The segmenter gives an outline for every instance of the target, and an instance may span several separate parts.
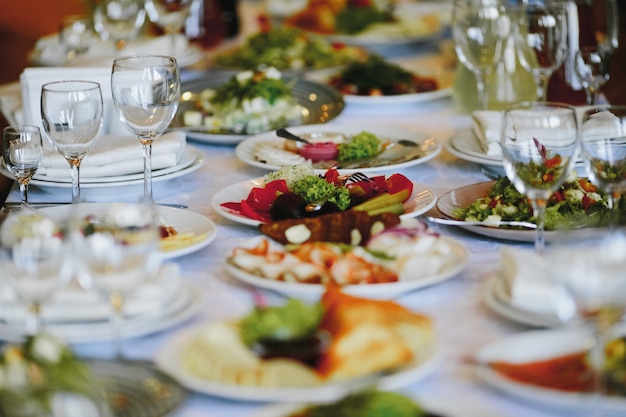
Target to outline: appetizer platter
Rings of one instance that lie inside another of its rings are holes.
[[[329,289],[318,303],[309,304],[293,299],[280,306],[258,306],[247,315],[238,319],[205,323],[182,332],[168,341],[157,354],[155,361],[159,368],[173,377],[184,386],[198,392],[243,401],[282,401],[299,402],[335,400],[359,387],[366,387],[374,383],[384,390],[397,389],[423,378],[434,370],[438,362],[435,350],[434,329],[430,318],[411,311],[393,302],[362,299],[344,294],[337,289]],[[357,322],[350,319],[353,311],[365,318]],[[347,351],[340,346],[350,347]]]
[[[318,173],[323,173],[329,168],[333,167],[344,173],[361,172],[366,174],[384,171],[396,170],[428,162],[440,153],[442,147],[435,138],[412,130],[377,125],[369,126],[346,126],[331,124],[292,127],[288,131],[312,143],[306,144],[279,137],[276,131],[256,135],[242,141],[235,149],[235,153],[238,158],[249,165],[269,170],[276,170],[284,166],[303,164],[314,155],[306,151],[324,150],[330,146],[330,156],[323,156],[331,159],[322,159],[311,163]],[[355,159],[337,160],[337,148],[344,143],[354,143],[356,136],[361,134],[370,138],[356,139],[368,144],[366,149],[371,152],[364,156],[357,154],[347,156]]]
[[[326,123],[340,114],[344,107],[344,102],[340,93],[331,87],[308,80],[283,78],[281,72],[272,67],[261,70],[212,72],[210,77],[194,79],[181,83],[181,99],[178,110],[169,129],[184,130],[188,139],[209,143],[222,144],[235,144],[255,133],[266,131],[284,126]]]
[[[587,370],[584,360],[588,343],[588,334],[582,328],[562,328],[554,330],[542,330],[519,333],[491,343],[481,349],[476,356],[478,362],[476,370],[479,377],[483,382],[495,389],[522,400],[558,409],[563,412],[589,409],[594,400],[592,395],[583,391],[589,388],[590,379],[585,379],[583,373]],[[620,337],[609,342],[609,358],[612,365],[609,369],[609,376],[619,378],[619,366],[623,366],[625,358],[618,353],[623,350],[626,339]],[[603,410],[611,415],[623,415],[626,411],[626,401],[623,391],[601,396]],[[571,373],[555,374],[552,370],[557,366],[569,367]],[[624,390],[624,381],[615,379],[616,389]],[[623,335],[626,330],[622,325],[615,334]]]

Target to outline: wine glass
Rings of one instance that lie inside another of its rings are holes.
[[[575,108],[558,103],[536,102],[534,103],[521,103],[506,110],[503,115],[501,142],[505,172],[518,191],[526,196],[530,201],[537,224],[534,243],[536,252],[542,253],[544,249],[544,219],[547,203],[552,195],[566,179],[574,164],[578,148],[578,130]]]
[[[459,60],[476,76],[478,95],[480,104],[483,109],[488,109],[488,101],[486,89],[486,80],[501,58],[503,49],[503,44],[510,30],[510,22],[503,5],[500,0],[455,0],[453,4],[452,19],[452,35],[455,42],[455,49]]]
[[[560,266],[554,269],[553,276],[557,284],[569,294],[574,302],[579,316],[587,324],[591,326],[593,343],[589,351],[589,363],[591,367],[591,388],[594,397],[590,404],[594,416],[602,414],[602,395],[607,394],[604,371],[605,361],[605,347],[613,327],[623,316],[626,309],[626,280],[624,274],[626,267],[626,236],[622,233],[614,233],[605,236],[598,241],[590,241],[562,247],[550,254],[554,264]]]
[[[610,74],[610,52],[600,47],[586,46],[575,52],[575,70],[578,78],[586,92],[588,105],[595,105],[599,89],[609,80]]]
[[[620,223],[620,204],[622,196],[626,188],[626,106],[613,106],[607,105],[587,109],[583,114],[581,120],[581,147],[582,155],[590,180],[606,193],[608,205],[611,212],[610,225],[613,228]]]
[[[147,279],[156,273],[160,263],[160,254],[159,250],[160,232],[157,214],[154,207],[148,204],[114,203],[101,210],[91,211],[90,204],[82,204],[74,214],[74,221],[72,227],[76,254],[78,255],[78,281],[85,289],[93,289],[107,299],[112,309],[111,321],[114,337],[116,358],[122,358],[121,339],[121,329],[126,298]]]
[[[115,59],[112,70],[111,81],[112,94],[115,107],[120,118],[130,132],[137,136],[144,149],[144,202],[148,203],[153,202],[151,157],[153,141],[164,132],[175,115],[178,105],[180,94],[180,81],[179,70],[176,60],[172,57],[157,55],[135,55]]]
[[[548,83],[552,74],[565,60],[568,48],[567,39],[567,26],[568,18],[566,6],[566,2],[532,1],[520,7],[522,8],[517,23],[516,37],[518,44],[518,53],[522,66],[532,73],[537,85],[537,95],[539,100],[546,101]]]
[[[103,108],[103,99],[99,83],[90,81],[58,81],[44,84],[41,93],[41,113],[44,130],[48,138],[54,147],[68,162],[71,168],[72,192],[72,203],[80,202],[80,164],[85,156],[95,144],[102,126]]]
[[[26,319],[26,332],[31,335],[40,333],[42,329],[41,307],[50,297],[57,290],[64,285],[71,278],[72,268],[66,247],[64,228],[57,222],[29,208],[17,212],[11,213],[4,222],[0,231],[1,242],[0,249],[0,269],[7,284],[17,298],[26,305],[30,313]]]
[[[94,28],[103,40],[112,39],[116,51],[122,50],[130,40],[135,39],[144,23],[146,14],[144,7],[143,0],[95,0],[94,11]]]
[[[160,27],[164,30],[166,36],[170,37],[170,55],[176,56],[176,37],[181,31],[185,21],[189,13],[192,0],[145,0],[145,6],[148,16],[152,22]]]
[[[2,151],[5,164],[7,168],[15,177],[19,185],[21,196],[21,202],[22,206],[28,205],[28,186],[31,179],[36,172],[41,162],[43,149],[41,133],[38,126],[24,125],[22,126],[8,126],[4,128],[3,133]]]

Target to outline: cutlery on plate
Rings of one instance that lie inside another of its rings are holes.
[[[426,219],[431,222],[445,225],[466,226],[498,227],[504,226],[511,227],[519,227],[531,229],[536,229],[537,225],[533,223],[529,222],[521,221],[506,221],[492,222],[470,221],[459,220],[436,217],[431,216],[427,216]]]
[[[29,202],[28,205],[35,208],[40,207],[50,207],[60,205],[64,205],[73,204],[70,202]],[[18,209],[22,206],[20,202],[6,202],[2,205],[4,209],[9,211]],[[158,206],[163,206],[181,209],[185,209],[189,207],[183,204],[167,203],[154,203]]]
[[[293,140],[305,143],[310,143],[309,141],[305,139],[290,132],[284,128],[280,128],[276,130],[276,135],[283,138],[291,140]]]

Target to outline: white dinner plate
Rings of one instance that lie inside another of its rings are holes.
[[[464,244],[454,239],[444,236],[438,236],[447,242],[456,258],[455,262],[449,267],[437,274],[394,282],[387,283],[365,284],[346,285],[341,288],[345,293],[360,297],[375,299],[394,299],[408,292],[436,284],[450,279],[456,276],[465,268],[468,261],[468,251]],[[274,280],[248,272],[232,264],[229,260],[230,256],[225,259],[226,270],[240,281],[255,287],[273,291],[289,297],[311,300],[318,300],[325,291],[325,286],[321,284],[290,282]],[[255,247],[263,237],[249,240],[244,247]],[[272,241],[272,244],[280,245]]]
[[[529,403],[534,403],[560,410],[563,413],[568,412],[580,412],[588,408],[593,400],[591,395],[582,393],[574,393],[545,388],[514,381],[497,372],[487,365],[489,362],[500,361],[512,363],[525,363],[559,357],[566,354],[584,351],[588,348],[588,333],[578,328],[563,328],[551,330],[539,330],[520,333],[509,336],[483,347],[476,355],[478,363],[476,369],[478,377],[485,383],[495,389]],[[617,416],[626,416],[626,397],[606,396],[601,400],[605,410]],[[617,334],[623,334],[626,329],[622,325]]]
[[[189,320],[199,311],[202,306],[199,289],[187,281],[182,280],[179,292],[162,310],[130,317],[123,320],[120,329],[121,338],[130,338],[143,336],[161,331]],[[75,344],[97,342],[111,340],[115,336],[109,319],[92,321],[55,322],[45,323],[45,330],[62,338],[69,343]],[[23,340],[27,333],[24,326],[0,322],[0,340],[16,342]]]
[[[488,190],[494,183],[494,181],[487,181],[457,188],[441,195],[436,202],[436,208],[446,217],[459,220],[454,214],[454,210],[458,208],[466,207],[478,199],[487,196]],[[522,242],[534,242],[534,229],[517,229],[503,226],[459,225],[461,228],[477,234],[498,239]],[[572,239],[583,239],[600,236],[606,234],[607,228],[584,228],[586,229],[566,230],[561,231],[555,230],[549,230],[544,232],[545,242],[553,242]]]
[[[270,402],[284,401],[295,402],[307,402],[332,401],[346,394],[350,389],[349,382],[344,384],[340,382],[311,387],[255,387],[222,383],[199,378],[186,371],[182,363],[181,354],[187,345],[198,332],[207,325],[206,324],[186,329],[168,339],[157,353],[154,360],[158,368],[175,379],[182,385],[191,390],[204,394],[226,398],[239,401]],[[440,362],[439,357],[435,354],[425,361],[405,367],[382,377],[377,384],[380,389],[389,390],[399,389],[416,382],[432,373]]]
[[[164,225],[172,226],[177,230],[179,234],[190,233],[196,238],[192,244],[182,245],[173,250],[161,252],[164,259],[170,259],[182,256],[196,251],[210,244],[215,238],[217,233],[215,224],[209,219],[202,215],[186,209],[181,209],[167,206],[155,205],[158,212]],[[98,214],[104,212],[112,205],[117,203],[78,203],[80,204],[62,205],[37,209],[42,213],[52,218],[64,219],[70,213],[77,216],[86,216],[90,214]]]
[[[407,139],[416,143],[421,149],[420,156],[410,160],[396,163],[390,163],[378,166],[345,168],[339,170],[343,173],[358,172],[367,173],[396,170],[428,162],[439,154],[441,150],[441,146],[435,138],[412,130],[380,125],[364,126],[329,124],[309,125],[290,128],[289,131],[297,135],[303,135],[329,132],[352,136],[364,131],[372,133],[379,137],[393,141],[403,139]],[[235,149],[235,153],[238,158],[249,165],[269,170],[278,170],[282,165],[267,163],[256,158],[255,149],[258,144],[265,144],[283,150],[286,139],[280,138],[272,131],[250,137],[239,143]],[[322,174],[327,171],[327,168],[315,169],[316,173]],[[298,156],[295,152],[284,151],[294,156]],[[295,164],[291,161],[285,161],[285,165]]]
[[[211,201],[211,205],[214,210],[223,217],[236,222],[252,226],[258,226],[261,222],[234,211],[221,206],[223,203],[232,202],[239,202],[246,199],[249,193],[253,187],[263,187],[263,178],[257,178],[252,180],[246,181],[229,186],[221,190],[215,194]],[[409,199],[404,203],[405,213],[400,216],[404,218],[416,217],[430,210],[436,203],[436,194],[424,184],[413,182],[413,192]]]
[[[153,170],[152,174],[153,182],[165,181],[188,174],[200,168],[205,163],[205,157],[203,152],[199,149],[193,146],[187,145],[185,152],[179,163],[172,167]],[[128,175],[105,177],[81,178],[80,185],[81,188],[97,188],[116,187],[143,184],[143,173],[137,173]],[[41,187],[70,188],[72,186],[70,178],[46,178],[46,176],[35,176],[29,183]],[[12,177],[3,164],[2,169],[2,173],[7,176]]]
[[[432,77],[438,82],[438,89],[427,92],[406,94],[373,96],[367,96],[347,94],[342,95],[346,104],[354,104],[378,106],[385,105],[404,105],[412,103],[426,102],[443,98],[451,95],[454,72],[449,66],[446,60],[443,56],[434,54],[428,54],[415,57],[391,60],[388,61],[394,63],[421,77]],[[342,68],[334,68],[307,72],[304,77],[323,83],[327,83],[330,77],[340,72]]]

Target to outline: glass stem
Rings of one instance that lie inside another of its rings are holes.
[[[596,87],[590,86],[586,88],[586,92],[587,104],[590,105],[595,105],[596,101],[597,93]]]
[[[26,181],[18,181],[21,197],[21,205],[23,206],[27,206],[28,204],[28,182]]]
[[[81,202],[80,191],[80,165],[82,160],[78,158],[68,159],[71,169],[72,194],[72,204]]]
[[[109,294],[109,301],[112,308],[111,322],[113,334],[114,348],[114,359],[119,360],[123,359],[122,340],[121,328],[123,320],[123,315],[124,297],[122,293],[115,291]]]
[[[40,333],[42,328],[41,309],[41,304],[35,302],[28,305],[29,314],[27,318],[26,327],[27,333],[30,335],[36,335]]]
[[[140,141],[143,147],[144,173],[144,203],[153,203],[152,180],[152,147],[153,139],[146,139],[140,138]]]
[[[546,75],[542,74],[538,74],[536,77],[537,93],[538,100],[543,102],[547,101],[547,86],[549,77]]]
[[[479,70],[476,74],[476,82],[479,108],[483,110],[487,110],[489,105],[488,100],[488,96],[486,88],[486,80],[489,73],[488,70]]]
[[[533,214],[536,220],[537,226],[535,231],[534,248],[537,253],[542,254],[545,249],[544,223],[547,199],[531,199],[531,203],[533,210]]]
[[[611,191],[607,193],[607,203],[609,210],[609,224],[610,230],[614,230],[618,225],[620,221],[620,212],[619,205],[621,197],[621,193],[618,191]]]

